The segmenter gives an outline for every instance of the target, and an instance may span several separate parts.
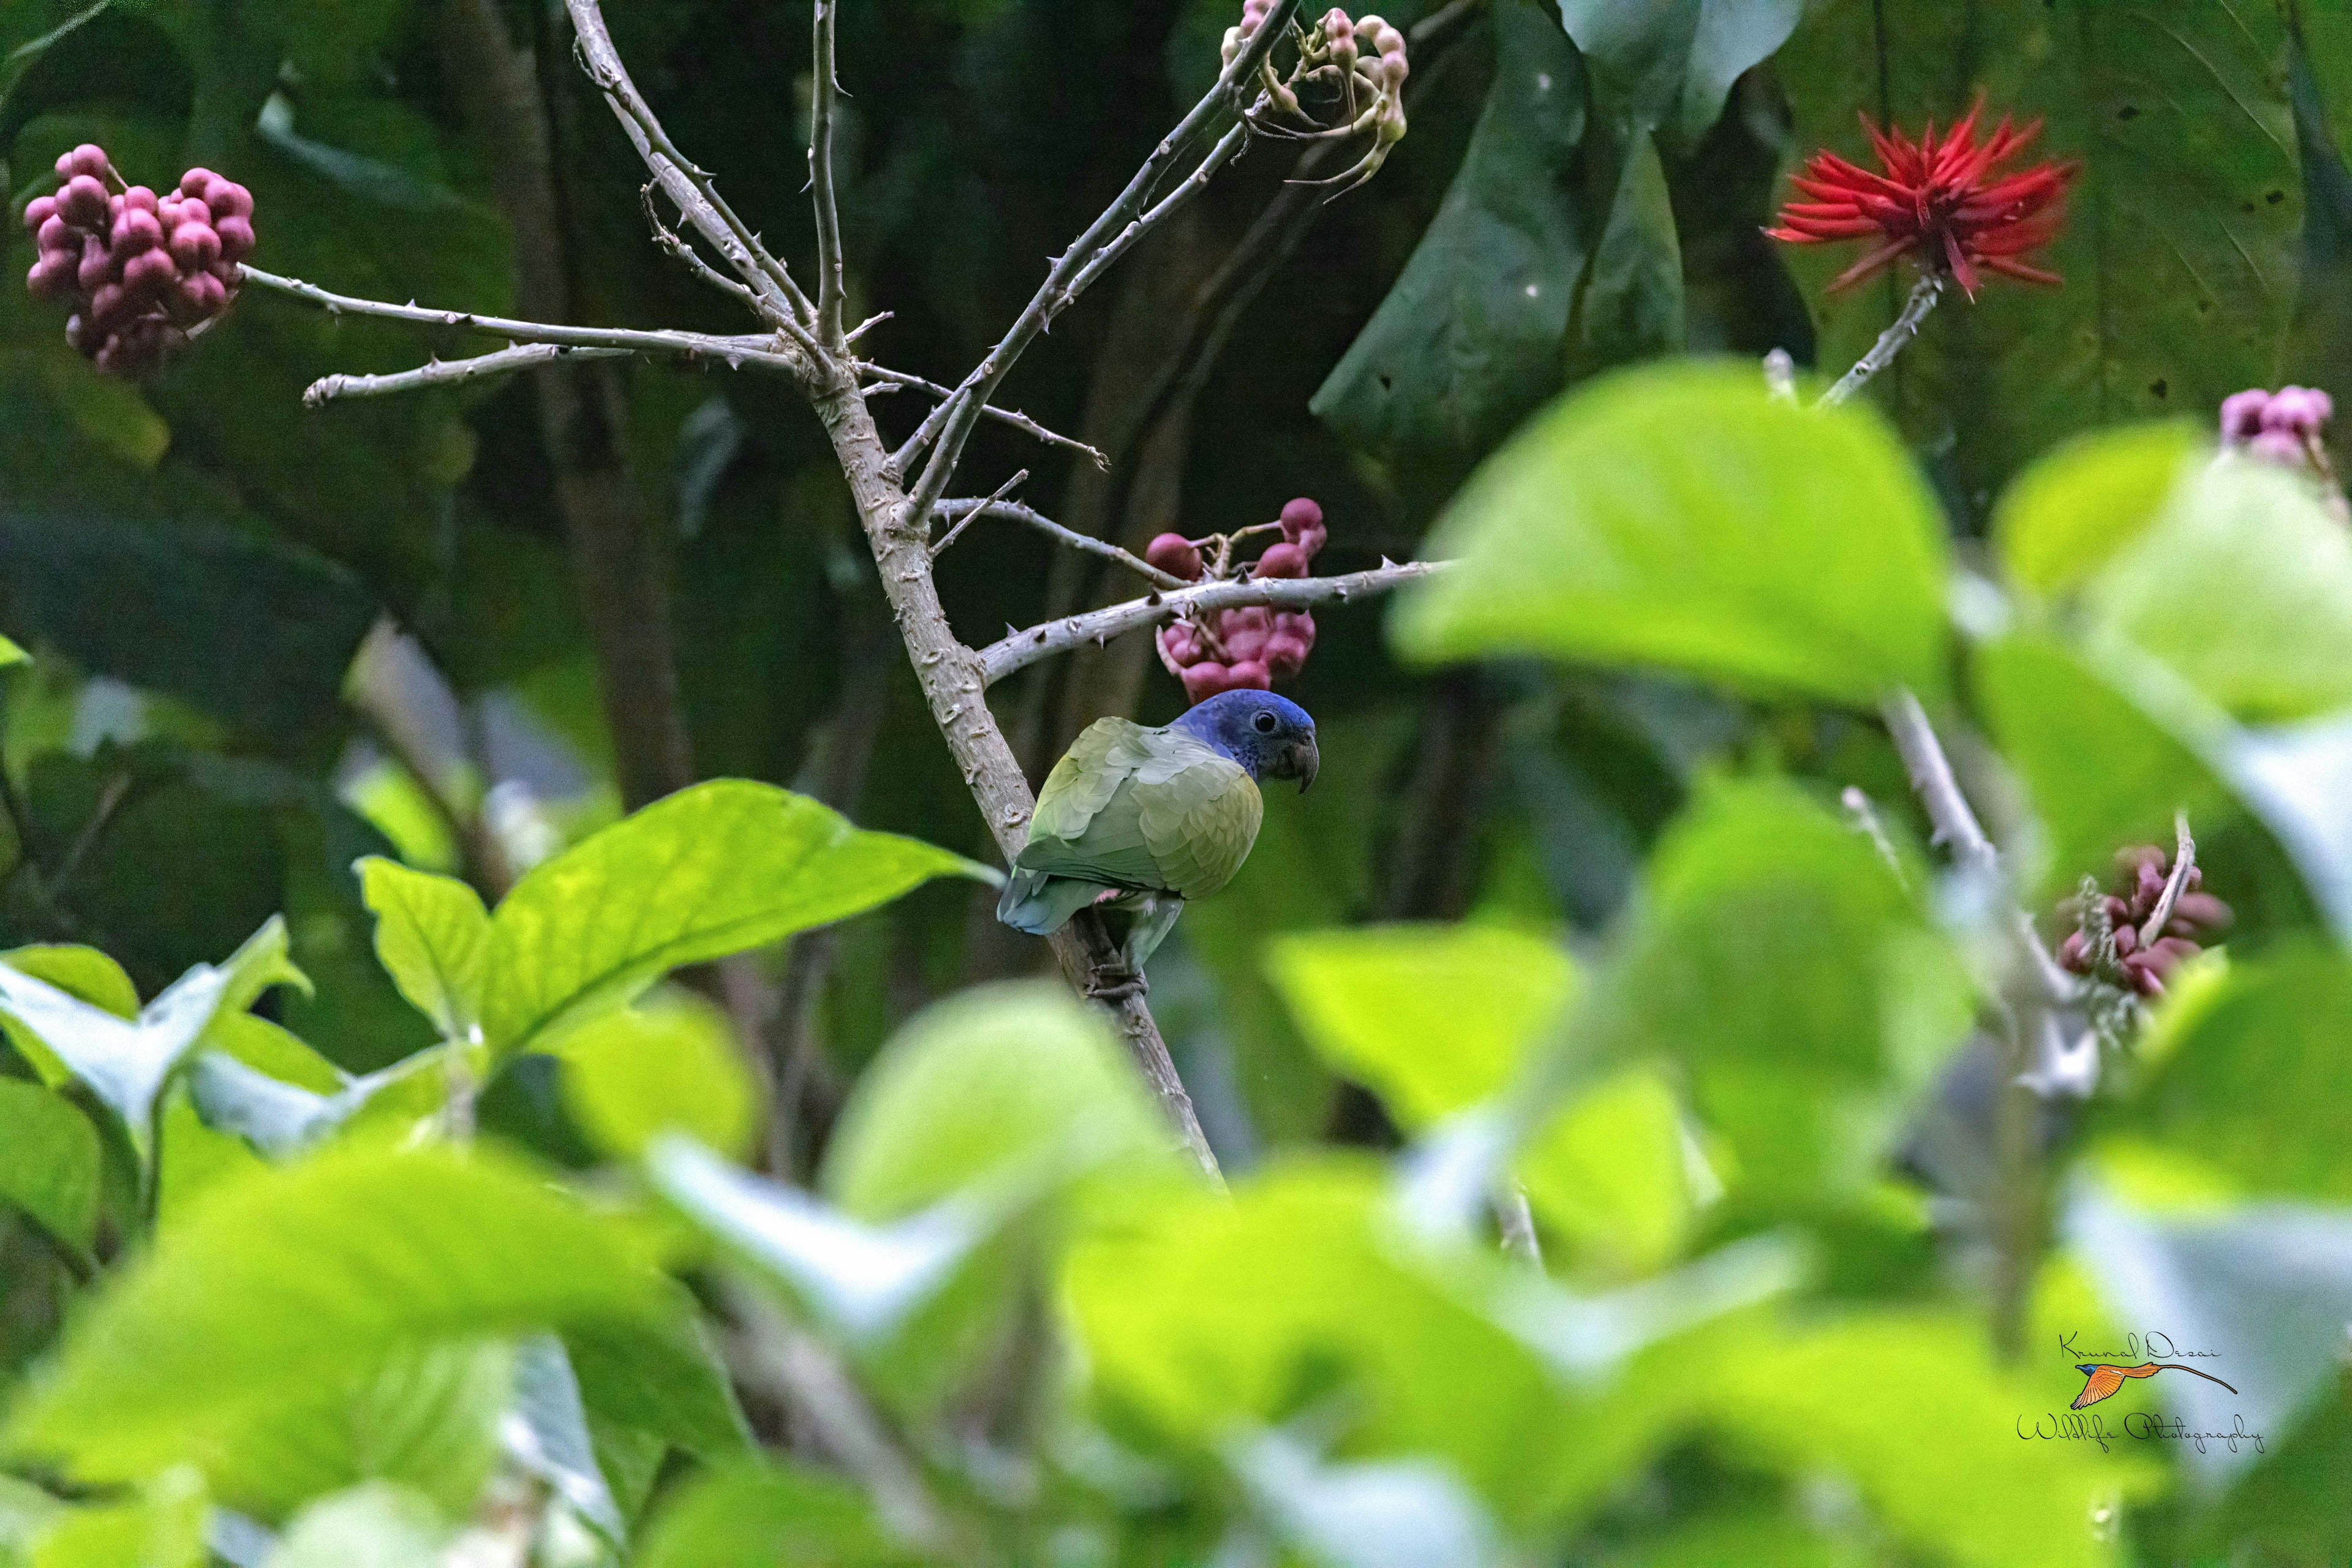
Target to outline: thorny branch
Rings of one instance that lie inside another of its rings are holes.
[[[1078,296],[1081,275],[1105,247],[1120,238],[1130,223],[1145,216],[1148,198],[1180,155],[1215,119],[1239,111],[1245,85],[1291,24],[1301,0],[1277,0],[1211,89],[1155,149],[1116,199],[1053,265],[1044,283],[1003,337],[982,359],[950,399],[929,460],[911,495],[911,516],[922,520],[945,491],[982,405],[987,404],[1026,347]]]
[[[1822,396],[1822,404],[1832,406],[1847,400],[1892,363],[1916,335],[1949,282],[1945,273],[1931,267],[1923,272],[1896,320],[1884,331],[1869,351]]]
[[[1369,597],[1444,569],[1444,562],[1384,563],[1383,566],[1334,577],[1224,580],[1206,583],[1051,621],[1006,637],[977,652],[983,679],[991,684],[1044,658],[1192,613],[1255,605],[1291,609]]]
[[[845,347],[843,327],[844,298],[844,262],[834,163],[834,118],[838,89],[835,40],[838,0],[815,0],[813,8],[813,79],[809,160],[818,247],[819,289],[816,327],[820,342],[830,351]]]
[[[952,499],[940,502],[934,510],[934,518],[955,522],[975,512],[993,518],[1022,522],[1070,549],[1097,556],[1126,568],[1162,590],[1181,590],[1190,586],[1188,581],[1153,566],[1118,545],[1102,539],[1077,531],[1045,517],[1024,504],[1002,500]]]
[[[1007,410],[990,404],[982,409],[982,416],[1019,430],[1042,442],[1085,456],[1099,469],[1108,470],[1111,461],[1102,451],[1088,444],[1052,430],[1018,410]],[[943,409],[956,390],[923,377],[862,360],[856,365],[860,373],[884,378],[861,389],[869,396],[882,392],[904,389],[919,390],[942,401],[937,406]]]

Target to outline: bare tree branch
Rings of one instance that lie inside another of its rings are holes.
[[[302,280],[277,276],[247,266],[239,268],[244,280],[338,314],[351,314],[405,321],[419,325],[452,327],[525,343],[657,354],[690,360],[716,360],[732,368],[759,365],[805,380],[809,368],[801,357],[781,352],[765,337],[732,337],[678,331],[576,327],[387,302],[339,294]]]
[[[964,513],[962,517],[952,523],[945,533],[929,546],[929,553],[935,559],[951,545],[974,519],[987,511],[990,507],[1003,501],[1007,495],[1028,479],[1028,470],[1024,468],[1002,484],[992,495]]]
[[[953,499],[942,501],[934,509],[934,517],[945,520],[961,520],[974,513],[1024,523],[1069,548],[1097,556],[1126,568],[1160,589],[1181,590],[1191,585],[1186,580],[1155,567],[1122,548],[1099,538],[1076,531],[1049,519],[1024,504],[999,500]]]
[[[1917,334],[1925,320],[1939,300],[1949,279],[1942,273],[1932,268],[1922,273],[1896,320],[1882,332],[1870,350],[1832,386],[1820,400],[1823,405],[1834,405],[1847,400],[1890,363]],[[1768,364],[1768,385],[1773,373]]]
[[[2185,812],[2176,813],[2176,852],[2173,867],[2150,914],[2138,933],[2138,945],[2145,950],[2162,936],[2195,868],[2197,848]]]
[[[685,266],[699,279],[740,301],[757,314],[766,316],[766,302],[751,288],[716,270],[698,251],[662,220],[653,197],[658,182],[649,181],[640,187],[641,203],[657,247]]]
[[[303,394],[303,403],[315,408],[336,399],[385,395],[496,377],[561,360],[632,357],[636,351],[616,348],[586,348],[535,342],[456,360],[434,360],[414,370],[383,374],[332,374],[316,380]]]
[[[1244,152],[1251,134],[1248,124],[1237,122],[1171,194],[1132,221],[1106,245],[1070,281],[1069,294],[1074,299],[1126,254],[1132,245],[1163,223],[1183,205],[1200,194],[1221,169]]]
[[[809,159],[818,249],[817,338],[829,350],[844,349],[844,259],[834,163],[834,118],[839,87],[835,72],[837,0],[814,0],[813,10],[813,80]]]
[[[680,154],[629,77],[613,44],[597,0],[565,0],[582,67],[608,100],[641,158],[681,214],[768,303],[762,313],[814,355],[816,346],[806,331],[814,322],[814,307],[782,262],[772,256],[724,201],[709,175]]]
[[[1290,26],[1301,0],[1277,0],[1214,85],[1152,153],[1120,194],[1055,263],[1044,283],[1006,333],[957,389],[929,461],[911,495],[913,517],[922,520],[945,491],[974,423],[1022,353],[1077,295],[1073,284],[1101,250],[1144,210],[1150,195],[1183,151],[1216,119],[1239,110],[1246,83]]]
[[[990,405],[983,408],[982,416],[1020,430],[1036,439],[1087,457],[1100,469],[1108,470],[1110,459],[1100,450],[1082,441],[1055,432],[1018,410],[1007,410]],[[859,372],[887,378],[884,382],[867,385],[863,390],[869,395],[888,390],[911,389],[924,392],[942,400],[924,424],[933,431],[938,427],[932,424],[956,390],[918,375],[863,360],[856,365]],[[921,428],[890,458],[894,467],[903,473],[905,460],[929,438]]]
[[[1328,602],[1342,603],[1374,595],[1444,569],[1446,562],[1394,563],[1342,576],[1216,581],[1061,618],[1017,632],[979,650],[977,657],[984,683],[992,684],[1041,658],[1175,618],[1189,612],[1260,605],[1296,610]]]

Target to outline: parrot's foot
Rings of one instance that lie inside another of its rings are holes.
[[[1148,982],[1139,969],[1122,967],[1116,968],[1105,967],[1095,970],[1085,991],[1089,998],[1114,1004],[1142,996],[1148,993]]]

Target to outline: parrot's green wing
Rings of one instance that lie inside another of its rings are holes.
[[[1263,798],[1243,768],[1190,735],[1141,728],[1123,720],[1106,719],[1089,727],[1050,774],[1032,822],[1029,841],[1014,862],[1022,869],[1122,887],[1201,897],[1219,889],[1238,869],[1253,844],[1262,818]]]

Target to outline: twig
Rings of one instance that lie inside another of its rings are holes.
[[[868,317],[844,335],[844,346],[854,345],[872,329],[893,319],[895,311],[884,310]]]
[[[1069,292],[1073,298],[1081,293],[1143,237],[1161,225],[1186,203],[1202,192],[1217,173],[1246,149],[1251,129],[1244,121],[1233,126],[1198,165],[1169,195],[1133,220],[1070,280]]]
[[[730,337],[679,331],[593,328],[529,321],[462,311],[399,304],[340,294],[301,280],[277,276],[247,266],[240,268],[244,280],[328,310],[331,314],[349,314],[400,321],[425,326],[450,327],[528,343],[670,355],[692,360],[716,359],[732,367],[753,363],[801,377],[807,371],[801,359],[777,352],[765,338]]]
[[[2185,811],[2176,814],[2176,855],[2171,871],[2148,918],[2138,932],[2138,946],[2144,951],[2163,935],[2196,865],[2196,847]]]
[[[999,502],[1028,478],[1028,470],[1024,468],[1016,472],[986,499],[965,512],[963,516],[952,523],[945,533],[929,546],[929,552],[934,560],[946,550],[973,521]]]
[[[809,158],[818,251],[818,294],[815,323],[818,339],[828,350],[846,347],[843,329],[844,263],[834,164],[834,116],[839,88],[835,68],[835,38],[838,0],[814,0],[813,10],[813,79]]]
[[[934,517],[951,521],[974,512],[1023,523],[1073,549],[1118,563],[1161,589],[1181,590],[1192,585],[1186,580],[1153,566],[1118,545],[1072,529],[1045,517],[1024,504],[1011,501],[957,499],[941,501],[934,510]]]
[[[589,348],[535,342],[456,360],[433,360],[424,366],[405,372],[379,374],[331,374],[319,379],[303,392],[304,404],[314,408],[339,398],[385,395],[499,376],[562,359],[626,358],[637,351],[617,348]]]
[[[1110,460],[1102,451],[1085,442],[1051,430],[1023,413],[989,405],[982,409],[982,416],[996,420],[1044,442],[1087,457],[1098,469],[1108,471]],[[935,432],[933,421],[954,395],[956,390],[923,377],[866,361],[859,361],[856,367],[859,372],[887,378],[862,389],[869,395],[887,390],[908,388],[924,392],[942,400],[923,424]],[[904,472],[903,463],[929,438],[920,427],[890,460],[899,472]]]
[[[613,44],[597,0],[566,0],[581,65],[616,113],[637,153],[680,212],[770,304],[769,318],[814,357],[818,350],[805,330],[814,322],[814,308],[783,264],[771,254],[719,195],[712,180],[677,149],[628,76]]]
[[[1121,193],[1054,264],[1043,284],[1000,342],[984,356],[945,406],[949,411],[930,458],[912,493],[910,516],[920,521],[945,491],[973,425],[1023,352],[1076,296],[1073,282],[1102,248],[1144,209],[1150,195],[1179,155],[1213,121],[1237,109],[1244,88],[1279,38],[1288,31],[1301,0],[1277,0],[1215,84],[1150,155]]]
[[[977,658],[984,684],[992,684],[1041,658],[1196,612],[1259,605],[1291,609],[1370,596],[1442,570],[1446,562],[1393,563],[1342,576],[1216,581],[1072,616],[1019,631],[978,651]]]
[[[1857,786],[1848,786],[1842,794],[1842,803],[1855,821],[1857,826],[1870,840],[1900,885],[1909,886],[1898,854],[1868,795]]]
[[[650,181],[640,187],[641,203],[657,246],[703,280],[745,303],[756,312],[764,314],[762,299],[751,288],[718,271],[661,219],[653,198],[658,183]]]
[[[1931,268],[1922,273],[1896,320],[1883,331],[1872,347],[1820,400],[1824,406],[1845,402],[1888,365],[1916,335],[1927,315],[1938,300],[1949,279],[1941,272]]]

